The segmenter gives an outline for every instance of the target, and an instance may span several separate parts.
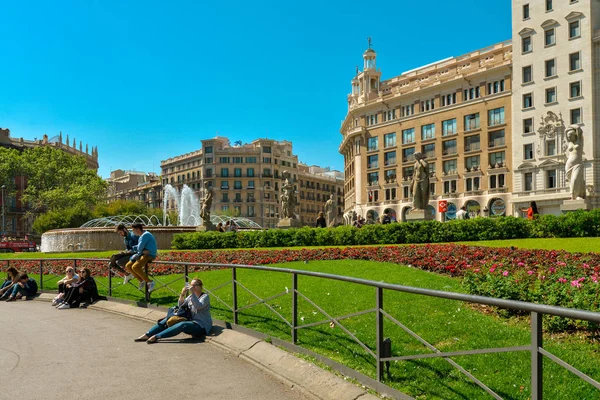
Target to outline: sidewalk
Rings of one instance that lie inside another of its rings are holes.
[[[206,342],[239,358],[255,366],[284,383],[290,388],[301,391],[310,398],[321,400],[376,400],[381,398],[368,393],[362,388],[295,356],[264,341],[238,332],[215,325],[211,334],[206,337]],[[166,310],[157,308],[144,308],[118,302],[108,301],[100,301],[88,308],[91,310],[102,311],[152,323],[164,317]],[[43,292],[36,300],[50,302],[55,295]]]

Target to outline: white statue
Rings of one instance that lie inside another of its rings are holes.
[[[583,144],[582,131],[580,127],[576,125],[572,125],[565,131],[565,135],[568,142],[566,151],[565,152],[567,158],[565,166],[566,179],[569,184],[571,199],[585,199],[586,195],[586,190],[584,177],[583,158]]]
[[[429,169],[428,164],[425,160],[425,155],[419,152],[414,153],[415,162],[412,182],[413,204],[413,208],[417,210],[424,210],[427,208],[429,201]]]
[[[335,195],[331,194],[329,199],[325,204],[325,208],[327,223],[327,227],[331,227],[334,225],[335,221],[335,207],[333,199]]]

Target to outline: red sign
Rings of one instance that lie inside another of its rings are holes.
[[[438,212],[447,212],[447,206],[448,204],[446,200],[440,200],[438,204]]]

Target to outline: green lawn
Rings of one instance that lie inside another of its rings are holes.
[[[453,301],[385,291],[384,309],[397,319],[442,351],[529,345],[528,321],[515,319],[505,320],[473,310],[465,304]],[[392,378],[385,383],[418,399],[471,399],[488,398],[486,394],[443,360],[393,362],[391,369]],[[325,272],[419,287],[462,292],[458,279],[388,263],[343,260],[337,261],[302,262],[281,264],[282,267]],[[456,361],[505,398],[526,399],[530,397],[530,357],[528,352],[458,357]],[[308,277],[299,277],[299,291],[334,317],[375,307],[375,289],[351,284]],[[372,358],[340,328],[327,324],[299,330],[299,344],[375,378],[375,364]],[[547,337],[546,348],[595,378],[600,376],[600,354],[598,346],[574,337],[563,340]],[[592,387],[548,361],[546,365],[546,398],[576,399],[597,398],[598,395]],[[290,290],[292,283],[290,275],[247,270],[238,270],[238,282],[263,299]],[[238,319],[242,325],[288,341],[291,337],[289,327],[263,304],[241,311]],[[430,353],[426,348],[389,321],[385,322],[385,336],[392,338],[394,355]],[[370,348],[375,350],[375,317],[372,313],[342,321],[343,325]],[[231,305],[231,286],[227,285],[212,294],[212,311],[215,318],[232,321],[232,313],[220,300]],[[307,324],[325,319],[324,315],[300,296],[299,301],[299,324]],[[231,273],[228,269],[194,274],[200,276],[209,290],[231,280]],[[114,283],[114,296],[141,301],[142,296],[133,285],[122,286],[118,278]],[[287,294],[268,303],[287,320],[291,322],[291,296]],[[161,304],[171,304],[176,301],[177,294],[161,289],[153,293],[152,301]],[[238,307],[254,303],[257,299],[240,287],[238,291]],[[157,278],[160,282],[173,282],[173,289],[178,292],[183,282],[181,275],[170,275]],[[99,278],[101,291],[105,292],[106,278]],[[55,282],[45,278],[45,288]]]

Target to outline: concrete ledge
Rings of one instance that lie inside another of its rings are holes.
[[[229,352],[268,373],[285,384],[301,391],[309,397],[319,400],[374,400],[381,398],[370,394],[366,390],[311,363],[298,358],[287,352],[275,346],[257,338],[229,329],[223,329],[216,325],[211,335],[206,336],[206,342]],[[147,308],[111,301],[100,301],[87,308],[120,315],[148,322],[154,323],[165,316],[166,310],[158,308]],[[34,300],[50,302],[56,295],[52,293],[42,293]]]

